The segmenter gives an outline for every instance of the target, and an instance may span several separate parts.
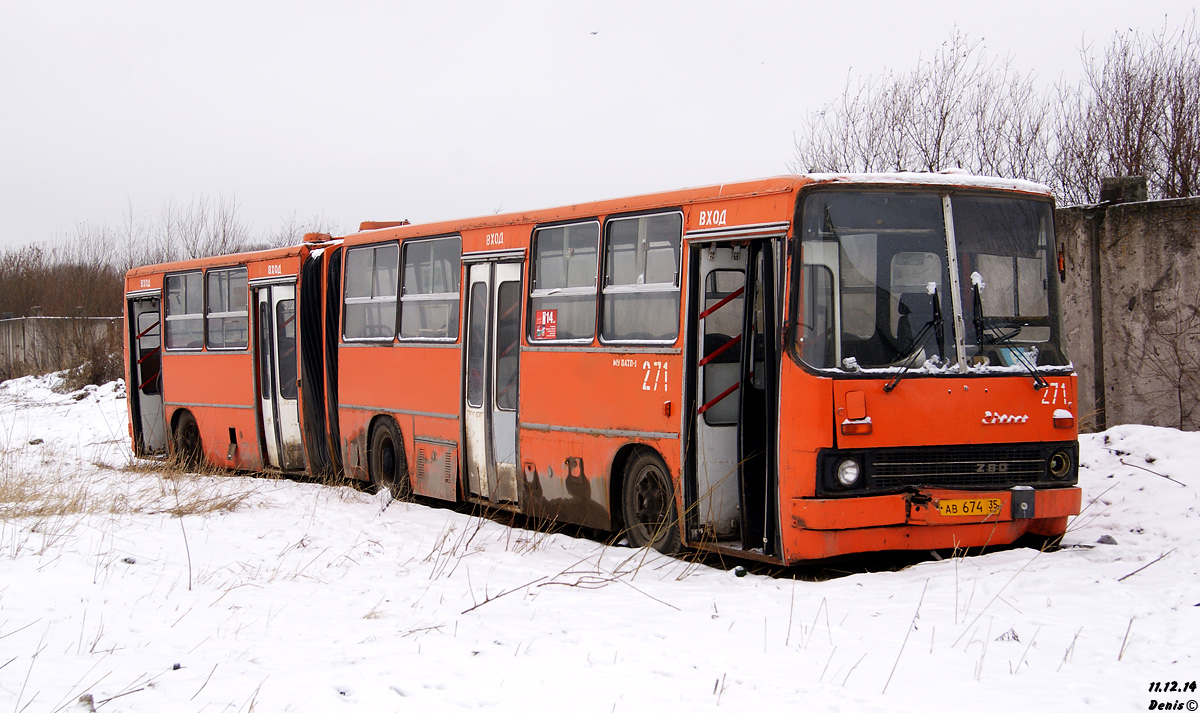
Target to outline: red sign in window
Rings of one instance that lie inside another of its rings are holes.
[[[534,336],[535,339],[557,339],[557,309],[551,309],[549,310],[538,310],[535,315]]]

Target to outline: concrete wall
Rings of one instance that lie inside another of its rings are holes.
[[[89,358],[88,353],[96,344],[111,349],[114,344],[118,351],[121,347],[122,318],[118,317],[111,318],[67,317],[28,317],[0,320],[0,378],[29,374],[44,373],[78,366]]]
[[[1090,431],[1125,423],[1140,423],[1200,431],[1200,197],[1165,201],[1147,201],[1058,209],[1055,224],[1065,260],[1066,280],[1062,286],[1068,352],[1079,374],[1079,413],[1081,426]]]

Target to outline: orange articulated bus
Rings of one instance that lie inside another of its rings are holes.
[[[1052,197],[1038,184],[954,174],[790,176],[437,224],[367,223],[343,239],[311,234],[297,247],[136,268],[126,278],[127,367],[131,437],[138,456],[178,454],[224,467],[342,475],[405,495],[488,506],[626,535],[632,544],[673,552],[684,546],[784,564],[859,552],[1001,545],[1025,535],[1059,537],[1080,506],[1075,376],[1063,348]]]

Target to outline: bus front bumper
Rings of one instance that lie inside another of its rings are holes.
[[[998,491],[925,490],[913,493],[837,498],[796,498],[791,500],[784,530],[785,560],[792,562],[866,551],[945,549],[1009,544],[1025,534],[1053,537],[1065,533],[1067,518],[1080,512],[1081,489],[1076,486],[1033,490],[1026,488]]]

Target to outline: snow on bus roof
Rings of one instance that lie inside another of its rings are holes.
[[[964,187],[1011,190],[1050,195],[1052,190],[1046,185],[1025,180],[973,175],[964,171],[948,170],[935,173],[913,172],[883,173],[811,173],[806,176],[817,182],[861,184],[908,184],[960,186]]]

